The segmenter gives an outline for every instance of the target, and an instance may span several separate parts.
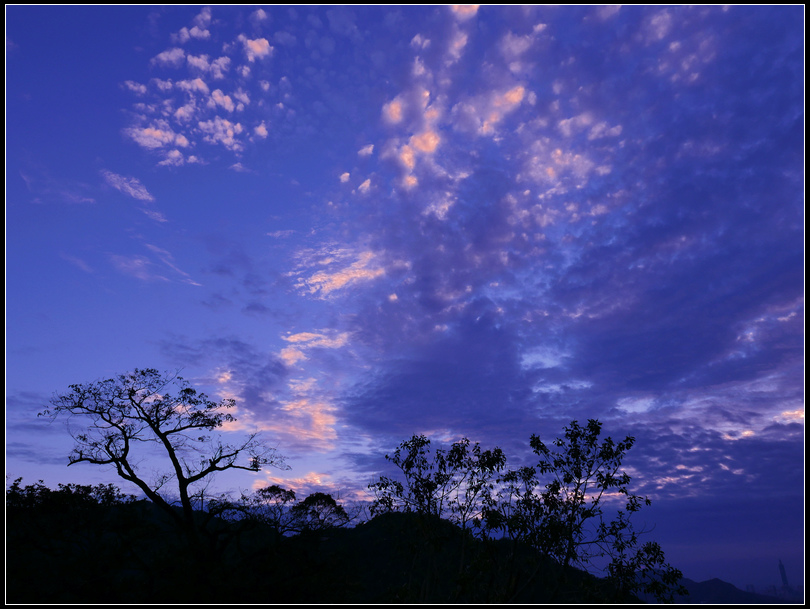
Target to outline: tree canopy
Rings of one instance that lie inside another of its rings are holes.
[[[619,600],[636,593],[651,594],[661,601],[670,601],[685,590],[679,585],[682,573],[667,563],[660,545],[652,541],[641,543],[643,532],[634,528],[631,516],[651,503],[651,499],[629,493],[630,476],[621,470],[623,459],[636,440],[630,435],[618,443],[608,436],[600,441],[602,423],[592,419],[584,426],[573,420],[564,430],[564,437],[555,439],[549,448],[537,435],[531,435],[530,446],[538,459],[535,465],[505,470],[506,458],[500,449],[485,451],[465,438],[448,449],[431,450],[429,438],[419,435],[401,443],[392,456],[385,455],[403,474],[404,482],[384,475],[368,486],[376,496],[371,512],[381,513],[399,511],[441,516],[463,526],[472,521],[473,529],[482,539],[509,539],[532,547],[560,566],[560,586],[572,567],[603,574]]]
[[[284,459],[255,433],[248,434],[235,444],[224,442],[220,427],[236,420],[230,411],[236,403],[231,398],[216,402],[196,390],[178,374],[162,373],[154,369],[136,369],[132,372],[101,381],[71,385],[69,392],[55,395],[51,400],[51,407],[39,414],[53,418],[67,416],[71,425],[78,419],[82,425],[78,431],[71,430],[76,445],[68,459],[70,465],[84,462],[114,467],[120,477],[136,485],[148,498],[178,521],[182,521],[189,533],[194,534],[193,494],[195,485],[222,471],[237,469],[257,472],[265,466],[285,467]],[[165,468],[156,475],[144,472],[145,447],[157,445],[165,458]],[[172,491],[177,493],[182,509],[181,517],[164,496],[170,482]]]
[[[464,437],[447,448],[434,447],[425,435],[414,435],[385,457],[399,470],[396,476],[382,475],[368,486],[375,498],[368,507],[372,517],[402,512],[420,524],[415,557],[424,554],[432,566],[451,530],[459,531],[458,586],[454,599],[464,590],[474,598],[484,584],[469,578],[480,568],[502,583],[503,589],[487,591],[486,597],[514,601],[530,586],[542,585],[549,600],[589,580],[583,573],[603,576],[591,591],[592,597],[623,601],[643,593],[665,602],[684,592],[680,571],[668,564],[659,543],[641,540],[646,531],[636,529],[631,518],[652,500],[630,492],[631,478],[621,467],[635,440],[631,435],[620,441],[601,436],[602,424],[592,418],[584,426],[573,420],[549,445],[537,435],[530,436],[531,462],[515,469],[507,468],[507,458],[500,448],[486,449]],[[121,478],[134,484],[187,535],[183,546],[199,567],[224,555],[227,548],[252,546],[259,557],[265,551],[250,543],[251,536],[277,546],[295,534],[320,532],[300,537],[316,540],[322,531],[343,528],[358,517],[359,509],[348,510],[328,493],[316,492],[297,502],[295,492],[273,484],[233,499],[226,495],[204,501],[205,484],[216,474],[229,470],[259,471],[267,465],[286,469],[284,459],[255,433],[242,434],[236,442],[227,442],[224,426],[235,421],[233,400],[212,401],[177,374],[137,369],[132,372],[96,382],[71,385],[68,392],[55,395],[41,417],[67,418],[75,443],[67,465],[82,463],[112,466]],[[133,501],[112,486],[60,485],[59,491],[50,491],[41,483],[23,488],[18,478],[7,491],[7,509],[15,514],[47,514],[63,505],[78,514]],[[157,446],[165,467],[155,475],[150,450]],[[201,532],[210,540],[207,552],[198,552]],[[516,561],[523,564],[520,584],[512,577]],[[19,539],[37,538],[31,530]],[[248,565],[252,559],[246,554],[239,559]]]

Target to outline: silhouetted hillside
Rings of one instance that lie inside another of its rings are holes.
[[[682,603],[699,604],[785,604],[784,600],[775,597],[744,591],[722,580],[715,578],[701,582],[696,582],[687,578],[683,578],[682,583],[689,591],[689,596],[685,598],[679,598],[676,602]]]
[[[556,562],[519,543],[507,539],[483,541],[444,519],[410,513],[387,513],[352,528],[333,528],[285,537],[272,527],[254,520],[224,520],[199,513],[202,534],[192,542],[163,511],[148,502],[120,496],[99,499],[97,487],[76,487],[53,491],[35,484],[7,495],[6,516],[6,600],[10,603],[505,603],[565,603],[640,602],[614,591],[605,581],[573,568],[563,571]],[[778,603],[779,599],[745,592],[717,579],[699,583],[684,579],[691,595],[676,602],[705,603]]]
[[[320,561],[342,571],[341,602],[553,602],[596,602],[610,598],[611,592],[602,581],[575,569],[570,569],[563,575],[558,565],[525,546],[506,540],[483,542],[445,520],[413,514],[393,513],[382,515],[353,529],[337,529],[318,539],[318,556]],[[329,591],[317,592],[313,588],[311,602],[330,600]],[[292,544],[306,543],[304,539],[291,538],[285,542]]]
[[[167,516],[145,501],[108,505],[87,502],[61,505],[41,504],[7,509],[7,603],[149,603],[231,602],[259,603],[344,602],[596,602],[612,598],[602,581],[572,568],[563,575],[558,565],[526,547],[506,540],[485,542],[439,518],[397,513],[383,515],[352,529],[333,529],[285,537],[261,523],[213,521],[207,536],[194,548],[175,530]]]

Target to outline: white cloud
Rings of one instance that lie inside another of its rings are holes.
[[[282,336],[283,340],[293,344],[281,350],[280,357],[287,365],[293,365],[300,361],[308,359],[306,350],[314,348],[322,348],[337,349],[346,345],[350,336],[349,332],[339,333],[329,330],[317,332],[304,332]],[[315,380],[311,378],[308,382],[291,382],[296,390],[301,391],[311,387]]]
[[[225,73],[229,71],[231,60],[229,57],[223,56],[211,62],[210,67],[211,74],[214,79],[222,79],[225,77]]]
[[[281,337],[286,341],[294,343],[300,343],[308,347],[337,348],[344,346],[348,341],[350,333],[346,332],[340,333],[331,332],[331,337],[321,332],[314,333],[303,332]]]
[[[169,281],[166,277],[156,275],[151,272],[152,263],[146,258],[138,255],[133,256],[111,255],[110,258],[114,266],[121,272],[134,277],[143,281],[147,281],[155,279],[163,281]]]
[[[394,124],[399,123],[403,117],[403,103],[397,98],[388,103],[383,106],[383,115],[387,122]]]
[[[350,176],[349,172],[344,172],[344,173],[340,175],[340,179],[341,183],[345,183],[349,181],[350,177]]]
[[[246,105],[250,105],[250,99],[248,93],[243,90],[240,87],[233,95],[236,100]]]
[[[254,133],[259,137],[263,139],[268,136],[268,131],[266,125],[263,120],[263,122],[254,128]]]
[[[479,5],[451,5],[451,9],[456,18],[463,21],[474,17],[477,13]]]
[[[511,61],[526,52],[534,41],[530,35],[522,36],[516,35],[509,32],[501,41],[499,46],[501,51],[508,61]]]
[[[141,211],[151,219],[157,222],[164,223],[168,221],[162,213],[158,211],[142,208],[140,208],[140,212]]]
[[[358,191],[362,193],[362,194],[366,194],[369,190],[371,186],[371,182],[370,179],[366,179],[359,187],[358,185]]]
[[[230,150],[236,152],[242,151],[244,145],[235,137],[242,133],[244,127],[239,123],[233,123],[218,116],[211,120],[198,122],[199,129],[205,133],[204,140],[210,143],[220,143]]]
[[[588,135],[588,139],[591,140],[607,137],[611,137],[620,135],[622,131],[622,125],[617,125],[609,128],[607,123],[603,121],[593,126]]]
[[[496,127],[505,115],[513,111],[528,97],[525,87],[520,84],[505,91],[492,91],[487,94],[479,96],[467,101],[461,101],[454,106],[451,112],[455,128],[460,130],[477,132],[481,135],[487,135],[492,136],[496,134]]]
[[[424,49],[430,47],[430,40],[422,37],[420,34],[416,34],[411,41],[411,46],[418,49]]]
[[[249,39],[241,33],[238,38],[243,44],[244,50],[248,61],[253,62],[258,58],[259,59],[266,57],[272,54],[273,48],[265,38]]]
[[[207,55],[194,56],[189,54],[186,58],[187,63],[193,68],[197,69],[201,71],[206,72],[210,69],[209,56]]]
[[[126,177],[103,169],[101,173],[107,183],[121,192],[136,199],[144,201],[155,201],[154,197],[149,193],[145,186],[137,179],[133,177]]]
[[[287,46],[294,46],[297,42],[296,37],[290,33],[285,31],[277,31],[273,37],[273,42]]]
[[[193,23],[198,26],[202,28],[206,28],[210,25],[211,21],[211,7],[204,7],[198,15],[194,18]]]
[[[69,262],[81,270],[87,273],[94,273],[94,270],[86,263],[80,258],[65,254],[60,252],[60,256],[65,260]]]
[[[316,254],[307,251],[304,255],[305,260],[298,266],[311,269],[315,267],[329,267],[325,270],[318,270],[308,277],[299,277],[296,287],[309,293],[323,298],[336,291],[359,282],[369,281],[385,275],[385,269],[377,262],[377,255],[371,251],[356,252],[346,249],[330,250],[326,249]],[[306,270],[298,270],[290,275],[303,275]]]
[[[154,85],[161,91],[166,92],[170,91],[174,85],[173,81],[170,79],[164,79],[166,80],[156,78],[149,81]]]
[[[175,149],[166,153],[164,160],[158,163],[159,166],[180,166],[184,164],[184,158],[182,154],[179,150]]]
[[[203,40],[210,38],[210,32],[206,29],[201,28],[198,26],[193,26],[189,31],[190,36],[193,38]]]
[[[365,146],[358,151],[358,155],[361,156],[368,156],[372,154],[374,149],[374,145],[370,144]]]
[[[463,50],[467,43],[468,39],[467,35],[460,31],[456,31],[453,36],[450,42],[448,52],[450,58],[449,63],[452,63],[458,60],[461,56]]]
[[[668,34],[672,24],[672,19],[671,15],[666,9],[649,18],[646,25],[648,40],[650,42],[662,40]]]
[[[196,79],[179,81],[176,83],[176,87],[189,93],[196,92],[207,94],[209,93],[209,89],[206,83],[200,78],[194,78]]]
[[[431,154],[435,151],[441,140],[439,136],[435,131],[427,130],[419,134],[412,136],[409,142],[411,146],[424,153]]]
[[[557,127],[564,136],[568,137],[582,130],[593,123],[593,117],[590,113],[586,112],[571,118],[560,120]]]
[[[224,94],[220,89],[215,89],[212,93],[208,103],[208,106],[212,108],[219,106],[230,112],[234,112],[235,106],[230,96]]]
[[[197,109],[195,101],[192,99],[190,102],[179,108],[175,111],[174,115],[175,119],[181,122],[187,122],[193,119],[196,113]]]
[[[161,53],[154,57],[151,61],[158,64],[165,66],[177,68],[181,67],[185,60],[185,53],[183,49],[179,48],[172,48]]]
[[[123,83],[125,87],[139,95],[144,95],[147,91],[147,87],[144,85],[130,80],[128,80]]]

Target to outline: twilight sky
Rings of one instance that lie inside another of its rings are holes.
[[[531,433],[551,441],[571,419],[599,418],[608,435],[638,438],[626,461],[633,489],[654,499],[642,516],[674,565],[696,580],[718,577],[739,586],[777,584],[780,558],[792,584],[804,581],[804,7],[430,7],[416,8],[310,7],[8,7],[6,11],[6,473],[29,482],[118,482],[113,472],[84,464],[65,468],[72,442],[63,425],[35,418],[56,391],[141,367],[177,370],[213,397],[238,399],[236,432],[260,428],[293,468],[219,477],[222,491],[278,483],[302,492],[320,490],[354,498],[386,465],[381,455],[416,432],[447,443],[464,436],[505,450],[513,467],[527,462]]]

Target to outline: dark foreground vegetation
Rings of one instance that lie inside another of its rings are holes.
[[[486,450],[464,438],[446,448],[434,448],[426,436],[415,435],[386,457],[396,475],[383,476],[368,486],[376,499],[367,505],[348,508],[321,491],[298,501],[294,492],[274,485],[239,497],[209,497],[204,491],[213,476],[230,469],[260,470],[264,466],[285,467],[283,458],[254,434],[230,445],[216,430],[232,420],[233,401],[213,402],[176,375],[146,369],[98,382],[71,386],[70,392],[54,397],[45,416],[87,420],[87,430],[73,434],[76,444],[68,462],[112,466],[120,477],[138,487],[147,499],[138,501],[112,486],[60,485],[57,490],[16,480],[6,489],[7,537],[7,601],[14,602],[146,603],[235,602],[266,603],[322,602],[630,602],[642,595],[664,603],[684,594],[680,571],[666,563],[661,547],[634,528],[632,516],[651,501],[629,491],[630,478],[620,467],[635,438],[602,438],[600,421],[571,422],[550,446],[533,434],[529,442],[534,455],[531,464],[510,470],[500,448]],[[140,472],[144,460],[138,450],[148,443],[162,447],[168,464],[164,473]]]
[[[510,540],[481,540],[452,523],[433,516],[395,512],[383,514],[352,528],[314,525],[292,535],[281,535],[277,527],[259,518],[230,519],[198,513],[201,528],[206,520],[202,545],[194,546],[174,522],[148,501],[122,495],[114,486],[65,485],[54,491],[40,484],[22,487],[18,479],[7,490],[6,600],[10,603],[165,603],[218,602],[227,603],[380,602],[547,602],[628,601],[606,582],[570,567],[567,571],[521,542]]]

